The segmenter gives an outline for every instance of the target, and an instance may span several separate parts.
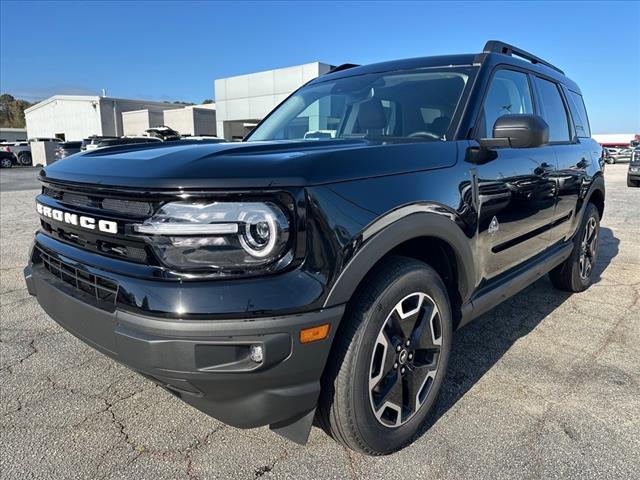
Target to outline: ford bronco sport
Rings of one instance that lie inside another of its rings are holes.
[[[314,421],[345,446],[370,455],[388,454],[409,444],[421,432],[443,381],[451,348],[452,332],[547,273],[557,288],[574,293],[588,288],[593,275],[605,195],[599,145],[592,139],[580,89],[556,67],[516,47],[492,40],[481,53],[400,60],[366,66],[345,65],[304,85],[267,116],[243,143],[123,146],[84,152],[49,166],[41,172],[42,192],[36,200],[41,223],[25,274],[29,290],[52,318],[83,341],[162,386],[192,406],[231,425],[246,428],[265,425],[292,440],[304,444]]]

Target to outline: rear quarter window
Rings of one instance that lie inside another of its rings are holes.
[[[584,104],[583,97],[579,94],[572,91],[568,91],[568,101],[574,123],[577,137],[591,137],[590,127],[586,109]]]

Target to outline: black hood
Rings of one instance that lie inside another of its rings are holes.
[[[456,142],[381,143],[364,140],[327,140],[319,141],[301,140],[292,141],[173,145],[160,144],[123,146],[96,150],[74,155],[46,167],[41,174],[45,179],[107,186],[158,189],[227,188],[259,188],[307,186],[436,168],[452,165],[456,157]]]

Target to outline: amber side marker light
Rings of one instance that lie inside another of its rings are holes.
[[[299,339],[302,344],[316,341],[321,340],[327,338],[329,333],[330,325],[329,323],[320,325],[304,329],[301,329]]]

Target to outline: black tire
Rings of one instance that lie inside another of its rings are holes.
[[[638,187],[640,182],[633,180],[628,176],[627,179],[627,186],[630,187]]]
[[[593,272],[597,259],[599,234],[600,230],[600,217],[598,209],[593,203],[588,203],[580,227],[576,233],[573,241],[574,247],[569,258],[552,270],[549,274],[552,284],[559,290],[570,292],[580,292],[586,290],[591,284]],[[594,237],[586,228],[592,225],[594,226]]]
[[[3,157],[1,158],[0,159],[0,167],[3,168],[11,168],[13,165],[13,163],[11,159],[7,157]]]
[[[451,309],[445,286],[436,272],[431,267],[414,259],[393,256],[383,260],[365,280],[350,302],[339,330],[322,381],[322,388],[318,411],[318,420],[323,429],[338,442],[351,449],[369,455],[383,455],[392,453],[411,443],[424,430],[427,416],[436,398],[445,375],[450,349],[452,332]],[[415,325],[404,330],[410,332],[405,339],[415,339],[414,344],[410,345],[399,336],[389,335],[385,329],[397,326],[393,317],[407,327],[415,316]],[[388,405],[391,392],[400,393],[402,413]],[[396,307],[403,309],[406,302],[413,303],[403,320],[396,312]],[[374,398],[381,395],[382,407],[374,411]],[[390,340],[385,349],[378,341],[382,337]],[[379,387],[390,392],[389,396],[377,393]],[[374,362],[379,362],[379,372],[373,375]],[[397,415],[389,421],[386,415],[395,411]],[[396,422],[396,426],[386,425],[382,422]],[[401,345],[409,345],[400,351],[395,348]],[[414,407],[404,410],[405,403]],[[387,382],[391,376],[398,381]],[[403,354],[406,362],[400,360]]]
[[[32,158],[31,153],[27,152],[20,154],[18,158],[18,163],[22,166],[31,166],[32,164]]]

